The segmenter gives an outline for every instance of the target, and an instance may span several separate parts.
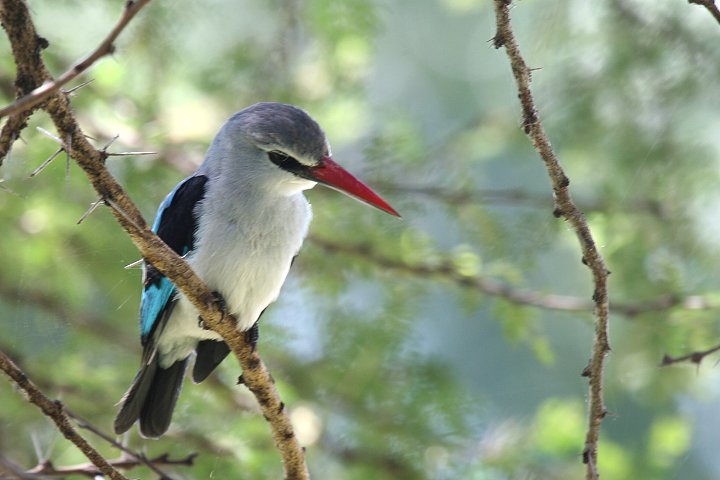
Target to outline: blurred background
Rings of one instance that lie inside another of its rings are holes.
[[[585,435],[587,382],[580,375],[592,348],[591,282],[574,235],[566,223],[555,218],[547,173],[522,131],[517,95],[505,52],[493,50],[494,16],[490,0],[210,0],[203,2],[152,2],[121,36],[114,55],[99,62],[82,80],[94,81],[74,94],[73,105],[84,129],[100,148],[119,134],[110,151],[156,151],[156,155],[109,158],[108,166],[150,220],[167,191],[199,164],[213,135],[232,113],[260,100],[284,101],[302,106],[325,128],[337,160],[381,193],[405,217],[401,222],[323,187],[307,192],[315,214],[309,238],[276,304],[262,317],[260,349],[291,412],[315,479],[584,479],[581,455]],[[602,427],[598,471],[607,479],[720,479],[720,374],[715,361],[657,368],[663,354],[678,355],[719,344],[720,132],[720,27],[706,10],[685,1],[615,0],[522,0],[512,8],[513,25],[528,65],[534,68],[533,86],[541,117],[610,269],[611,346],[606,368],[605,399],[610,413]],[[141,271],[122,268],[139,258],[137,252],[105,207],[76,224],[96,197],[81,171],[61,155],[32,179],[28,175],[57,149],[57,144],[35,128],[53,129],[46,116],[36,114],[0,170],[0,348],[12,356],[45,392],[109,433],[118,401],[136,372],[140,356],[137,319]],[[235,386],[238,364],[230,357],[207,383],[185,386],[169,433],[158,441],[142,440],[134,429],[127,444],[150,455],[199,453],[195,466],[171,469],[174,478],[281,478],[282,468],[267,427],[246,388]],[[40,34],[51,43],[43,56],[56,76],[96,46],[120,16],[122,1],[33,0],[30,4]],[[5,379],[0,379],[0,454],[28,469],[47,457],[60,467],[85,460]],[[14,67],[6,37],[0,38],[0,101],[12,102]],[[153,478],[152,471],[137,469],[130,477]],[[91,436],[109,458],[118,453]]]

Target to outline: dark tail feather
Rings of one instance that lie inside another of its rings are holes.
[[[174,408],[182,387],[182,383],[187,364],[187,359],[176,362],[167,369],[158,368],[140,413],[140,431],[144,437],[157,438],[166,432],[170,424]]]
[[[226,343],[222,341],[209,340],[199,341],[196,351],[196,358],[192,376],[195,383],[199,383],[206,379],[211,372],[221,363],[228,354],[230,350]]]
[[[144,404],[153,382],[158,366],[157,355],[148,363],[143,365],[134,379],[130,387],[121,400],[122,406],[115,419],[114,428],[116,434],[120,434],[128,431],[139,417]]]
[[[122,400],[123,404],[114,422],[114,429],[117,434],[126,433],[139,418],[141,432],[144,436],[155,438],[161,436],[168,429],[175,404],[179,395],[185,370],[187,363],[187,359],[176,362],[167,369],[160,368],[158,364],[157,355],[147,364],[142,366]]]

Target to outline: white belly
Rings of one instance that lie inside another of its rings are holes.
[[[257,224],[243,222],[243,218],[226,221],[228,219],[211,219],[201,224],[198,232],[196,251],[187,259],[193,269],[212,291],[218,291],[224,298],[227,310],[237,318],[239,330],[243,331],[249,329],[268,305],[277,299],[290,267],[291,261],[300,249],[310,221],[310,207],[302,196],[298,195],[287,205],[276,211],[266,212],[260,229]],[[221,338],[214,332],[199,327],[198,312],[184,295],[178,294],[177,303],[158,342],[160,352],[161,366],[165,367],[191,354],[200,340]]]

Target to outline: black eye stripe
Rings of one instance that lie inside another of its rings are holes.
[[[308,170],[306,166],[302,164],[293,157],[283,152],[279,151],[269,151],[268,154],[269,159],[276,165],[286,171],[297,174],[306,170]]]

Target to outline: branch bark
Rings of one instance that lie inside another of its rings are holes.
[[[54,422],[63,436],[75,444],[100,472],[113,480],[129,480],[119,472],[74,429],[62,403],[58,401],[51,400],[38,389],[4,352],[0,351],[0,368],[26,395],[29,401],[40,408],[42,412]]]
[[[59,89],[61,84],[53,83],[54,89],[47,88],[19,108],[28,108],[40,97],[44,102],[42,107],[50,116],[63,142],[63,147],[82,169],[104,203],[110,206],[112,213],[146,260],[168,277],[195,306],[208,327],[218,332],[232,350],[242,366],[244,382],[255,396],[265,417],[269,423],[275,445],[282,455],[286,477],[290,479],[309,479],[303,451],[296,438],[290,420],[269,373],[256,350],[252,348],[236,327],[236,319],[223,313],[215,298],[202,281],[179,256],[151,231],[137,208],[123,189],[106,169],[104,163],[109,153],[93,147],[83,133],[75,118],[66,95]],[[31,50],[40,52],[41,43],[23,0],[3,0],[0,18],[15,51]],[[112,43],[132,17],[149,0],[129,1],[123,16],[111,33],[93,53],[70,70],[85,70],[93,61],[112,50]],[[27,68],[39,83],[52,80],[45,68],[35,70],[22,63],[26,61],[22,56],[15,57],[19,70]],[[18,44],[21,38],[30,43]],[[42,65],[39,55],[37,61]]]
[[[569,190],[569,180],[559,162],[539,118],[530,86],[531,80],[531,72],[522,56],[511,25],[509,10],[511,4],[511,0],[494,0],[497,30],[494,39],[495,48],[505,48],[517,86],[520,101],[523,113],[523,127],[546,166],[551,181],[555,202],[554,216],[563,218],[570,223],[578,238],[582,252],[582,262],[590,268],[593,277],[594,291],[593,295],[595,322],[595,338],[589,363],[582,375],[589,377],[589,409],[588,428],[582,458],[586,466],[586,479],[597,479],[599,475],[597,468],[597,452],[601,422],[606,414],[606,410],[603,399],[603,371],[605,357],[610,350],[609,339],[609,305],[607,287],[608,272],[603,258],[596,246],[591,232],[584,216],[574,203]]]

